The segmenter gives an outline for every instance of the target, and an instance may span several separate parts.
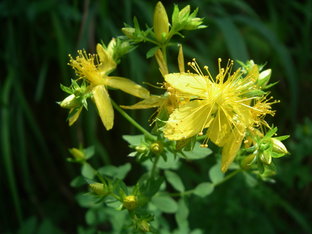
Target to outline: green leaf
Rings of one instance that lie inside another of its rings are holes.
[[[79,176],[75,177],[70,183],[70,186],[73,187],[79,187],[85,184],[86,184],[86,182],[85,178],[81,176]]]
[[[97,201],[94,195],[92,195],[89,193],[81,193],[76,196],[76,201],[77,199],[78,203],[80,206],[85,208],[98,207],[102,206],[102,204],[97,202]]]
[[[221,170],[220,164],[218,163],[214,165],[209,171],[209,176],[213,184],[217,184],[223,180],[224,176],[224,175]]]
[[[194,230],[189,234],[203,234],[204,232],[200,229],[196,229]]]
[[[178,225],[179,229],[178,233],[189,233],[189,225],[188,220],[189,210],[184,199],[180,199],[178,203],[178,210],[175,216],[176,221]]]
[[[244,61],[246,61],[249,57],[245,41],[240,32],[238,28],[234,23],[230,17],[225,17],[223,18],[215,18],[215,22],[222,32],[227,46],[229,50],[230,54],[233,59],[238,59]]]
[[[175,173],[171,171],[165,171],[165,175],[167,180],[172,186],[172,187],[176,189],[177,191],[182,192],[185,190],[183,183],[180,177]]]
[[[193,194],[194,194],[200,197],[205,197],[212,193],[214,189],[214,185],[212,183],[208,182],[204,182],[200,184],[196,186],[196,187],[193,192]]]
[[[157,45],[156,47],[154,47],[148,50],[148,52],[146,54],[146,58],[148,59],[152,57],[153,55],[154,57],[154,55],[159,48]]]
[[[176,202],[173,198],[166,196],[155,196],[157,197],[153,197],[151,202],[161,211],[165,213],[175,213],[177,211],[178,207]]]
[[[20,228],[17,233],[18,234],[19,234],[36,233],[37,229],[38,221],[36,217],[35,216],[31,216],[31,217],[24,221],[23,222]]]
[[[159,168],[164,170],[171,169],[175,170],[178,169],[181,163],[179,159],[179,157],[175,157],[175,155],[173,153],[169,152],[165,152],[167,157],[167,158],[166,162],[163,157],[160,157],[157,165],[158,167]],[[149,160],[148,160],[143,163],[144,165],[145,166],[150,169],[152,168],[152,164],[154,164]]]
[[[94,170],[88,163],[84,163],[81,170],[81,174],[85,177],[91,179],[93,179],[95,174]]]
[[[90,146],[90,147],[83,149],[84,155],[85,153],[85,158],[88,159],[90,158],[94,155],[95,151],[95,147],[94,146]]]
[[[197,141],[192,151],[183,151],[183,155],[187,158],[185,159],[193,160],[202,159],[206,157],[212,153],[211,149],[207,148],[200,147],[200,143],[198,142]]]
[[[144,143],[144,136],[143,134],[141,135],[124,135],[121,137],[131,145],[140,145],[143,141]]]
[[[246,183],[249,187],[253,187],[257,185],[258,183],[258,182],[253,176],[246,172],[243,172],[243,174],[245,178]]]
[[[99,169],[98,172],[101,174],[105,175],[122,180],[124,179],[130,170],[131,168],[131,164],[129,163],[127,163],[123,165],[118,167],[111,165],[105,166]]]
[[[92,225],[96,224],[96,211],[94,209],[90,209],[86,212],[85,217],[86,222],[88,225]]]

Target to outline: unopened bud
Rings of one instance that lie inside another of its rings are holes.
[[[244,169],[249,169],[250,167],[254,162],[256,158],[256,155],[255,154],[251,154],[245,157],[244,158],[241,162],[241,167]]]
[[[270,154],[270,152],[266,151],[264,151],[264,152],[260,154],[260,160],[264,163],[268,165],[271,164],[272,160],[272,158]]]
[[[190,5],[185,6],[179,13],[178,16],[180,21],[183,21],[189,16],[190,12]]]
[[[85,159],[85,154],[80,150],[76,148],[73,148],[69,149],[69,151],[72,155],[77,161],[81,161]]]
[[[155,36],[158,41],[163,41],[163,36],[165,36],[168,34],[169,30],[169,22],[167,14],[165,9],[162,3],[159,1],[156,5],[154,11],[153,25],[154,29]]]
[[[138,224],[138,228],[143,232],[150,232],[150,224],[145,220],[141,220]]]
[[[259,75],[258,81],[257,82],[258,86],[263,87],[265,87],[268,83],[270,79],[272,71],[271,69],[267,69],[267,70],[262,71]]]
[[[138,145],[140,146],[136,146],[135,149],[137,152],[142,153],[146,152],[148,149],[149,148],[145,145]]]
[[[123,200],[123,205],[126,209],[131,210],[135,209],[136,208],[138,203],[137,202],[137,197],[133,195],[128,195],[130,196],[126,196]]]
[[[106,195],[110,192],[108,192],[106,188],[105,190],[105,185],[101,183],[92,183],[94,184],[89,184],[90,189],[94,194],[101,195]]]
[[[62,108],[70,109],[79,106],[80,102],[79,102],[74,94],[71,94],[62,101],[59,103]]]
[[[152,144],[151,143],[150,149],[153,153],[158,154],[162,152],[163,151],[163,147],[160,143],[156,142]]]
[[[275,138],[271,138],[271,140],[273,144],[273,150],[275,153],[284,154],[288,154],[287,148],[285,146],[281,141]]]
[[[133,39],[134,38],[135,28],[128,27],[124,27],[123,29],[122,27],[122,31],[128,38]]]

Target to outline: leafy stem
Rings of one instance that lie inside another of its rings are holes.
[[[151,177],[153,178],[155,175],[157,167],[157,164],[161,156],[162,155],[158,154],[155,159],[153,163],[152,169],[151,172]]]
[[[145,135],[145,137],[151,140],[156,140],[156,137],[149,132],[145,129],[137,122],[130,116],[121,108],[111,99],[112,104],[115,109],[124,117],[134,126]]]

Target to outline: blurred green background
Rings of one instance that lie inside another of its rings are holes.
[[[0,4],[1,29],[0,108],[0,176],[1,180],[0,233],[76,233],[78,226],[87,226],[85,219],[85,210],[78,205],[75,199],[76,189],[70,187],[70,182],[79,172],[79,168],[65,161],[69,154],[67,149],[71,147],[95,145],[97,157],[93,159],[94,165],[133,163],[134,168],[141,168],[126,156],[129,152],[126,142],[121,139],[121,134],[138,134],[117,112],[114,129],[106,133],[93,105],[71,129],[65,121],[67,113],[55,103],[65,97],[58,84],[69,85],[74,75],[67,63],[69,53],[75,55],[77,49],[83,48],[93,52],[97,41],[106,43],[114,36],[121,35],[120,29],[125,21],[130,24],[135,15],[142,24],[152,25],[153,8],[157,1],[131,0],[110,1],[106,0],[69,0],[65,1],[55,0],[36,1],[26,0],[2,0]],[[251,188],[239,175],[218,188],[207,198],[190,200],[190,224],[192,228],[201,228],[206,233],[311,233],[312,207],[312,107],[311,103],[312,81],[312,50],[311,46],[312,30],[312,1],[282,1],[206,0],[176,1],[181,8],[188,4],[194,8],[199,7],[199,17],[204,17],[208,28],[185,34],[186,38],[175,38],[183,43],[186,60],[196,57],[200,64],[214,66],[218,57],[245,60],[252,59],[259,64],[266,63],[273,71],[271,82],[280,81],[272,90],[272,95],[282,103],[273,106],[278,110],[273,123],[279,127],[279,135],[290,134],[291,138],[286,143],[292,155],[278,161],[278,173],[275,184],[261,183]],[[118,74],[131,78],[139,83],[146,81],[150,83],[161,82],[161,78],[153,59],[145,60],[145,53],[151,47],[147,45],[126,56],[118,67]],[[190,165],[183,176],[187,185],[189,178],[206,179],[209,165],[202,162],[201,165]],[[110,96],[120,104],[133,104],[136,99],[118,91],[111,91]],[[151,111],[129,111],[138,121],[147,123]],[[132,171],[126,181],[132,185],[139,175]],[[174,1],[163,1],[170,17]],[[177,48],[173,47],[169,52],[169,57],[176,59]],[[155,65],[153,69],[149,69],[149,65]]]

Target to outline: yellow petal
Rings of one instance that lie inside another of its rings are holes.
[[[100,63],[98,66],[98,70],[105,75],[107,75],[107,74],[115,69],[117,65],[115,61],[113,59],[111,55],[105,50],[101,44],[97,44],[96,50],[99,57]]]
[[[78,119],[82,110],[82,107],[77,110],[74,109],[76,108],[71,109],[69,113],[70,117],[68,118],[69,126],[72,126]],[[71,112],[76,111],[74,114]]]
[[[99,85],[97,86],[95,86],[92,91],[93,93],[93,97],[101,119],[106,129],[106,130],[110,130],[113,127],[114,113],[112,105],[107,91],[105,87],[106,86]]]
[[[207,132],[207,137],[214,143],[219,146],[222,146],[227,142],[231,128],[231,124],[230,120],[227,119],[227,117],[223,111],[218,111],[217,115],[216,116],[210,125]]]
[[[165,75],[165,81],[169,83],[172,87],[180,91],[180,92],[198,96],[200,97],[207,98],[207,88],[210,84],[210,82],[207,77],[195,74],[189,73],[172,73]]]
[[[200,100],[195,100],[197,101],[192,101],[187,103],[176,109],[173,112],[170,116],[165,126],[164,133],[165,137],[171,140],[176,140],[185,139],[193,136],[201,132],[203,127],[207,121],[209,121],[211,106],[208,102]]]
[[[162,51],[159,49],[158,49],[155,54],[155,57],[157,62],[159,66],[159,69],[163,77],[167,74],[169,73],[168,70],[167,64],[164,58]]]
[[[121,105],[122,108],[127,109],[144,109],[153,108],[161,106],[164,102],[166,97],[153,95],[133,105],[129,106],[125,106]]]
[[[184,73],[185,71],[184,58],[182,45],[179,45],[179,49],[178,60],[178,64],[180,73]]]
[[[242,141],[244,137],[245,127],[244,129],[243,125],[236,125],[236,127],[237,128],[233,129],[232,133],[229,138],[227,142],[224,146],[222,150],[221,169],[222,172],[226,172],[231,164],[235,158],[240,148]]]
[[[128,79],[120,77],[112,77],[110,76],[105,79],[105,84],[110,87],[114,88],[119,89],[125,92],[140,98],[148,98],[150,95],[149,91],[143,87],[132,81]]]

